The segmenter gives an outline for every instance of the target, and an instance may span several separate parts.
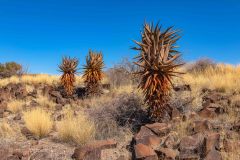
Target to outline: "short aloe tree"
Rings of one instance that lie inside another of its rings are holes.
[[[145,24],[144,26],[144,30],[142,34],[142,41],[140,42],[134,41],[139,46],[132,48],[140,52],[136,59],[138,60],[134,63],[140,67],[140,71],[136,73],[141,77],[141,82],[140,80],[139,88],[143,91],[144,95],[144,99],[149,107],[148,109],[150,116],[156,120],[160,120],[164,115],[169,113],[169,107],[170,106],[166,105],[169,99],[169,95],[171,88],[172,82],[172,78],[177,75],[182,73],[175,70],[180,66],[184,64],[177,63],[177,61],[180,56],[179,52],[175,49],[177,48],[176,43],[179,38],[178,31],[173,30],[172,27],[162,31],[161,27]]]
[[[60,81],[67,95],[70,96],[73,94],[74,90],[74,84],[76,80],[76,74],[78,69],[77,68],[78,64],[78,60],[76,58],[64,57],[63,57],[61,65],[59,65],[59,68],[62,73],[63,73],[60,79]]]
[[[86,58],[86,65],[84,65],[84,72],[83,76],[84,82],[86,86],[86,95],[89,96],[95,96],[100,94],[101,92],[101,82],[103,78],[104,74],[103,73],[104,62],[103,61],[103,56],[101,52],[94,52],[90,50],[89,53]]]

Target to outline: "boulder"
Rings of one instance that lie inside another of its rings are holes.
[[[200,156],[198,154],[192,153],[180,153],[179,156],[179,160],[200,160]]]
[[[204,136],[202,134],[198,133],[199,134],[196,134],[192,136],[187,136],[182,138],[180,142],[179,148],[181,153],[195,153],[202,154],[203,152]]]
[[[152,131],[159,136],[163,136],[167,135],[170,131],[171,129],[171,125],[166,123],[153,123],[155,124],[150,124],[144,125]]]
[[[210,151],[207,155],[204,160],[222,160],[222,157],[219,151],[217,151],[214,149]]]
[[[135,159],[136,158],[138,160],[158,160],[158,157],[154,150],[150,147],[140,143],[134,146]]]
[[[107,149],[116,148],[117,144],[116,141],[112,140],[100,140],[98,141],[97,141],[90,143],[85,146],[80,147],[76,148],[72,157],[73,158],[77,160],[86,160],[101,159],[101,150]]]
[[[180,153],[176,150],[175,150],[168,148],[159,147],[156,151],[158,155],[159,160],[160,159],[167,160],[175,160],[176,158],[179,154]]]
[[[240,141],[228,139],[224,139],[223,142],[224,150],[227,152],[233,152],[237,150],[239,147],[240,149]]]
[[[205,150],[206,148],[205,152],[207,155],[210,151],[215,150],[220,150],[220,134],[218,133],[208,133],[205,139],[205,145],[206,143]]]
[[[165,138],[164,146],[168,148],[175,149],[177,148],[180,142],[180,140],[177,133],[175,132],[170,132],[166,139]]]
[[[209,131],[212,127],[209,121],[207,120],[201,120],[197,121],[194,121],[194,126],[193,131],[196,133],[202,132]]]
[[[215,110],[210,108],[204,107],[206,108],[201,109],[198,113],[199,116],[205,118],[214,118],[218,115],[215,113]]]

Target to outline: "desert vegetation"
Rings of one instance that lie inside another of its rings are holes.
[[[145,24],[139,42],[135,41],[138,47],[132,48],[139,52],[134,60],[124,60],[112,68],[104,70],[104,58],[101,52],[89,51],[82,69],[76,58],[63,58],[59,68],[62,75],[53,75],[39,74],[35,75],[27,74],[20,75],[15,72],[9,76],[0,77],[0,147],[7,150],[6,154],[7,158],[30,159],[101,159],[105,160],[130,159],[212,159],[225,159],[236,160],[240,159],[239,151],[240,145],[240,86],[240,67],[228,64],[220,64],[208,59],[200,59],[195,62],[183,64],[180,60],[180,54],[177,50],[177,41],[180,37],[179,32],[171,27],[164,30],[158,26]],[[8,65],[1,65],[0,72],[4,74]],[[18,148],[17,151],[11,148]]]

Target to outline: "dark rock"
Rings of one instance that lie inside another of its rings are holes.
[[[207,120],[201,120],[199,121],[194,121],[194,126],[193,131],[196,133],[208,131],[212,128],[211,123]]]
[[[30,160],[51,160],[52,159],[49,153],[47,152],[46,152],[40,151],[42,152],[37,152],[33,154],[30,158]]]
[[[202,134],[198,133],[199,134],[196,134],[192,136],[183,137],[181,140],[179,148],[181,153],[196,153],[201,154],[199,153],[203,154],[203,148],[204,140],[204,136]]]
[[[200,156],[198,154],[190,153],[180,153],[179,158],[179,160],[200,160]]]
[[[183,85],[179,86],[176,86],[173,88],[176,92],[181,91],[191,91],[191,89],[190,85]]]
[[[214,118],[218,115],[215,113],[215,110],[210,108],[204,108],[202,109],[198,112],[199,116],[203,117],[204,118]]]
[[[7,160],[7,156],[8,157],[10,153],[9,154],[9,149],[4,148],[0,147],[0,156],[1,160]]]
[[[102,140],[100,141],[96,141],[89,144],[85,146],[80,147],[75,149],[74,153],[71,157],[77,160],[86,160],[101,159],[101,150],[105,149],[116,148],[117,144],[114,140]]]
[[[156,151],[159,159],[170,160],[175,160],[176,158],[179,154],[180,153],[176,150],[171,149],[169,148],[165,148],[159,147]]]
[[[224,150],[227,152],[233,152],[237,150],[239,147],[240,149],[240,141],[227,139],[224,139],[223,142]]]
[[[206,148],[205,152],[207,155],[210,151],[215,150],[220,150],[220,134],[218,133],[208,133],[206,137],[206,140],[205,145],[206,143],[205,150]]]
[[[220,152],[219,152],[214,149],[210,151],[207,155],[204,160],[222,160],[222,156],[221,156]]]
[[[15,120],[21,120],[21,116],[22,115],[18,114],[12,119]]]
[[[144,125],[151,130],[156,134],[159,136],[163,136],[167,135],[170,131],[171,129],[171,125],[166,123],[153,123],[155,124],[150,124]]]

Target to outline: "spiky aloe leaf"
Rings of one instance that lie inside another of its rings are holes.
[[[134,41],[139,47],[132,48],[141,52],[139,54],[136,58],[138,61],[134,63],[140,67],[140,71],[136,73],[142,78],[140,82],[139,87],[143,91],[144,95],[144,101],[148,104],[149,108],[149,112],[153,118],[159,119],[167,112],[166,104],[169,98],[169,93],[171,88],[172,82],[172,77],[177,76],[182,73],[176,71],[176,68],[184,64],[177,64],[176,61],[180,56],[179,52],[175,50],[176,46],[176,42],[179,38],[177,31],[172,30],[172,26],[163,32],[157,25],[154,28],[153,25],[144,24],[144,30],[142,34],[142,41],[140,42]]]

